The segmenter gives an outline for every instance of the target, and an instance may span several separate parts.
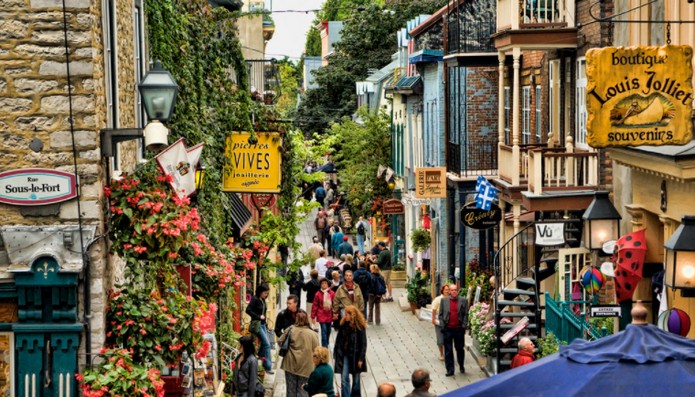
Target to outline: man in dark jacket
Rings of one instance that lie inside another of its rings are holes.
[[[454,354],[452,344],[455,346],[457,360],[461,373],[465,373],[464,362],[465,354],[464,350],[465,334],[465,330],[468,318],[468,307],[467,300],[463,297],[458,296],[458,292],[456,284],[450,284],[450,296],[447,298],[442,298],[438,315],[444,339],[444,354],[446,371],[446,376],[454,376]]]
[[[319,272],[315,269],[310,270],[310,280],[304,284],[303,289],[307,292],[306,303],[307,312],[311,314],[313,300],[316,294],[320,289]]]
[[[289,289],[289,294],[298,296],[298,301],[301,302],[301,297],[302,291],[304,284],[304,274],[300,268],[295,271],[290,271],[289,276],[287,282]]]
[[[338,247],[338,256],[340,257],[343,255],[353,255],[354,253],[354,249],[352,245],[348,240],[349,240],[348,236],[344,235],[343,237],[343,241]]]
[[[389,297],[383,300],[388,302],[393,301],[392,290],[390,279],[392,264],[391,253],[387,246],[385,242],[381,241],[378,243],[380,250],[377,260],[377,264],[385,281],[387,288]]]
[[[295,324],[296,318],[297,313],[301,312],[307,314],[303,309],[299,308],[299,298],[295,295],[289,295],[286,302],[287,306],[285,309],[280,311],[277,315],[275,323],[275,328],[274,330],[277,337],[279,337],[283,334],[286,329]]]
[[[369,290],[371,285],[372,279],[371,273],[367,270],[367,264],[364,260],[359,263],[360,268],[353,273],[355,283],[359,286],[362,292],[364,299],[364,306],[363,313],[366,319],[367,317],[367,310],[368,304]]]

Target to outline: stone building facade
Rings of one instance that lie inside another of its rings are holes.
[[[14,348],[16,360],[7,360],[11,368],[5,387],[12,389],[15,395],[76,395],[75,373],[98,352],[104,341],[104,315],[108,292],[119,275],[118,266],[111,265],[107,255],[103,188],[107,177],[117,169],[129,169],[140,156],[139,142],[120,143],[115,161],[101,156],[101,132],[103,128],[143,127],[136,85],[146,68],[143,0],[114,1],[104,0],[65,0],[65,9],[62,0],[0,0],[0,122],[1,140],[0,173],[15,170],[29,173],[26,179],[44,177],[41,170],[61,171],[76,176],[76,197],[52,204],[37,205],[37,197],[28,197],[22,205],[0,203],[0,291],[0,347]],[[3,182],[0,198],[7,199],[7,182]]]

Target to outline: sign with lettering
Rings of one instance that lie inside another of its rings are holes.
[[[258,193],[260,194],[252,194],[252,201],[255,207],[259,210],[265,207],[271,207],[275,202],[275,194]]]
[[[405,208],[403,204],[400,200],[396,199],[390,199],[383,202],[383,206],[382,210],[383,214],[388,215],[402,214],[405,212]]]
[[[44,205],[62,202],[77,197],[77,180],[75,174],[55,170],[34,168],[29,169],[13,170],[0,173],[0,203],[25,206],[31,206]]]
[[[401,199],[401,201],[404,205],[410,205],[415,207],[423,205],[431,205],[432,201],[431,199],[422,199],[405,197]]]
[[[498,225],[502,218],[502,213],[500,207],[492,203],[491,209],[487,211],[475,207],[473,202],[467,206],[461,209],[460,216],[460,220],[463,225],[467,227],[480,230],[484,229],[488,229],[497,225]]]
[[[283,142],[278,133],[256,133],[257,142],[249,143],[250,132],[238,133],[234,132],[227,138],[226,147],[226,154],[229,164],[225,169],[223,180],[223,191],[230,192],[269,193],[279,193],[281,182],[281,157],[280,148]]]
[[[553,246],[562,245],[565,243],[564,230],[564,223],[535,223],[535,244],[542,246]]]
[[[591,317],[621,317],[621,305],[592,305],[591,308]]]
[[[434,168],[416,168],[415,173],[415,182],[416,186],[415,193],[415,198],[446,198],[446,167],[436,167]]]
[[[587,143],[595,148],[647,145],[684,145],[692,140],[692,127],[691,115],[693,103],[693,88],[692,84],[693,70],[692,62],[693,50],[690,46],[665,45],[660,47],[607,47],[590,49],[586,55],[586,74],[587,78],[586,101],[588,115],[587,126]]]

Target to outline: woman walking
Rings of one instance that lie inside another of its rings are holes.
[[[367,346],[366,329],[366,323],[364,317],[359,309],[354,306],[347,306],[344,310],[344,315],[340,322],[338,333],[335,344],[334,355],[335,361],[334,372],[341,374],[341,391],[340,395],[343,397],[361,397],[360,374],[367,371],[366,362],[366,350]],[[352,375],[352,387],[350,384],[350,375]]]
[[[320,289],[314,296],[311,313],[311,318],[320,324],[321,336],[321,346],[327,348],[329,344],[329,340],[333,319],[332,306],[335,293],[329,288],[329,281],[324,277],[320,282]]]
[[[269,342],[266,318],[266,314],[267,306],[265,301],[269,293],[269,288],[267,284],[261,284],[257,287],[255,296],[251,300],[246,309],[246,313],[251,317],[251,323],[248,330],[257,337],[260,343],[259,354],[263,362],[263,366],[268,374],[275,374],[272,370],[272,361]]]
[[[329,357],[329,352],[327,348],[323,347],[317,347],[314,351],[312,358],[315,366],[314,370],[310,375],[308,382],[304,387],[308,394],[311,396],[321,393],[325,394],[328,397],[335,397],[335,393],[333,385],[334,376],[333,373],[333,369],[328,365]]]
[[[436,297],[432,303],[432,324],[435,326],[436,342],[440,353],[439,358],[440,361],[444,361],[444,338],[442,332],[442,328],[438,321],[438,313],[440,309],[442,299],[449,296],[449,286],[445,284],[441,287],[440,291],[440,295]]]
[[[256,390],[263,387],[258,380],[257,374],[258,372],[258,362],[255,353],[254,341],[252,336],[243,336],[238,340],[242,349],[242,353],[236,360],[236,366],[237,370],[234,377],[234,385],[236,392],[236,397],[255,397]]]
[[[372,323],[375,319],[376,325],[380,325],[380,305],[383,295],[386,293],[385,288],[385,281],[380,272],[378,265],[374,264],[371,267],[371,277],[372,275],[369,291],[369,295],[368,302],[369,300],[368,323]]]
[[[287,338],[290,338],[289,349],[283,359],[281,367],[285,372],[286,378],[286,396],[291,397],[308,397],[307,392],[303,389],[303,385],[307,383],[310,375],[314,369],[314,365],[311,358],[315,348],[319,346],[318,335],[310,327],[309,320],[307,314],[299,311],[296,315],[296,321],[294,325],[289,327],[280,337],[278,342],[281,346]]]

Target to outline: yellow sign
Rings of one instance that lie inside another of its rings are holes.
[[[415,195],[416,198],[446,198],[446,168],[442,167],[435,168],[416,168],[415,173],[415,182],[416,186]]]
[[[693,70],[692,62],[693,50],[690,46],[667,45],[659,47],[608,47],[589,50],[586,55],[586,67],[587,80],[586,99],[588,115],[587,129],[589,145],[593,147],[621,147],[625,146],[686,144],[692,140],[692,125],[691,116],[693,100],[693,88],[692,84]]]
[[[229,163],[224,173],[222,190],[228,192],[274,193],[280,192],[281,178],[281,157],[280,148],[283,142],[278,133],[256,133],[257,143],[249,143],[250,133],[232,133],[226,140],[226,155]]]

